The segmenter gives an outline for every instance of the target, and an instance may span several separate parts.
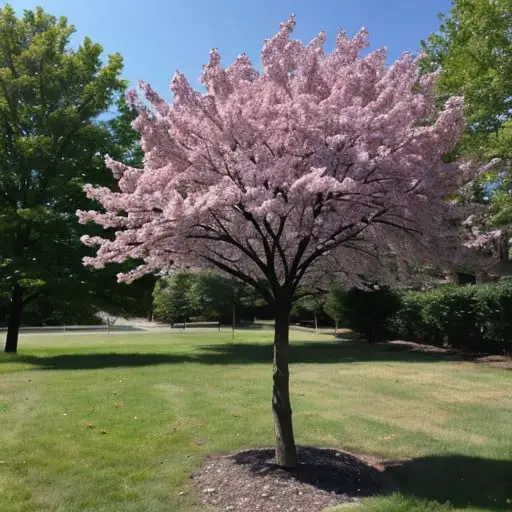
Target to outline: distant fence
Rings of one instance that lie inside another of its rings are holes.
[[[171,324],[171,329],[183,329],[185,330],[189,328],[216,328],[220,331],[221,329],[220,322],[183,322],[181,323],[175,323]]]

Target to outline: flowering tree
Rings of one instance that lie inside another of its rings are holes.
[[[143,170],[131,168],[107,158],[107,164],[119,180],[119,191],[87,186],[87,195],[101,203],[105,212],[79,212],[81,222],[93,221],[116,233],[109,237],[84,237],[85,244],[99,247],[96,256],[84,262],[100,268],[107,263],[135,259],[143,261],[136,271],[118,277],[128,282],[149,272],[194,267],[215,267],[253,286],[275,311],[274,363],[272,407],[275,427],[277,464],[293,468],[296,459],[289,391],[288,347],[289,315],[298,285],[308,279],[317,279],[326,268],[339,270],[348,284],[357,285],[367,279],[385,281],[406,279],[410,263],[436,261],[459,242],[455,227],[461,215],[457,205],[447,201],[461,183],[464,174],[458,163],[443,164],[442,156],[454,146],[463,126],[462,99],[450,98],[442,112],[437,112],[433,92],[434,75],[419,76],[417,59],[406,54],[388,68],[385,51],[379,50],[360,58],[359,52],[368,45],[364,28],[352,40],[340,32],[331,55],[323,55],[324,32],[307,45],[289,38],[295,24],[293,16],[263,45],[261,71],[256,70],[244,53],[230,67],[222,69],[218,50],[212,50],[201,77],[207,93],[196,92],[180,72],[172,80],[173,104],[169,105],[146,84],[141,82],[141,94],[129,94],[140,111],[134,126],[140,134],[145,157]]]

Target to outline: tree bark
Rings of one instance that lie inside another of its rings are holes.
[[[280,308],[276,314],[275,323],[274,350],[273,377],[273,387],[272,406],[276,447],[276,461],[279,466],[291,469],[297,465],[297,456],[292,423],[292,411],[290,402],[289,385],[289,308]]]
[[[21,324],[21,315],[23,307],[23,293],[21,287],[15,283],[11,295],[10,309],[8,321],[8,326],[5,345],[5,353],[16,353],[17,350],[19,331]]]

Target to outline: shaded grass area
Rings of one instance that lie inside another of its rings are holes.
[[[167,364],[192,363],[220,365],[267,363],[272,360],[272,347],[270,343],[250,342],[239,343],[235,342],[196,346],[181,353],[172,352],[167,354],[160,349],[156,352],[108,352],[95,350],[89,354],[80,352],[54,355],[54,351],[45,352],[41,355],[21,354],[16,357],[16,361],[26,363],[36,368],[44,368],[56,370],[72,370],[156,365]],[[416,351],[400,346],[381,344],[370,347],[362,343],[339,343],[316,339],[312,341],[306,341],[294,346],[290,356],[291,363],[323,364],[380,361],[401,362],[421,362],[425,363],[450,360],[451,356],[441,353]],[[241,335],[249,339],[255,337],[253,332],[245,332]],[[295,338],[304,338],[305,334],[296,334]],[[177,337],[174,333],[166,336]],[[202,334],[208,338],[211,334]],[[192,334],[180,335],[192,337]]]
[[[0,511],[146,510],[202,510],[198,496],[190,486],[190,475],[208,454],[224,453],[271,444],[271,331],[239,332],[233,345],[230,333],[175,333],[81,336],[22,336],[19,356],[0,356]],[[449,361],[444,354],[415,352],[402,347],[339,343],[325,336],[292,332],[292,394],[297,439],[300,444],[328,446],[378,457],[384,496],[365,500],[358,510],[377,511],[512,510],[512,452],[512,372],[490,369],[464,361]]]
[[[508,510],[512,509],[511,493],[512,489],[511,477],[512,473],[512,461],[449,454],[420,457],[397,464],[393,464],[384,471],[384,481],[389,492],[400,491],[403,495],[416,498],[415,502],[420,504],[427,509],[433,508],[430,501],[435,500],[441,503],[450,504],[459,509],[472,508],[484,510]]]

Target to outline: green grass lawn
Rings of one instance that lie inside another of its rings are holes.
[[[251,447],[269,446],[272,442],[271,408],[271,331],[238,332],[236,344],[231,344],[231,333],[173,333],[112,335],[22,336],[19,356],[0,355],[0,511],[202,511],[189,479],[207,454],[227,453]],[[439,355],[336,342],[329,337],[293,331],[292,395],[297,443],[334,447],[388,461],[382,475],[384,496],[363,501],[356,509],[362,512],[415,512],[457,510],[512,510],[512,371],[485,368],[472,363],[443,360]]]

